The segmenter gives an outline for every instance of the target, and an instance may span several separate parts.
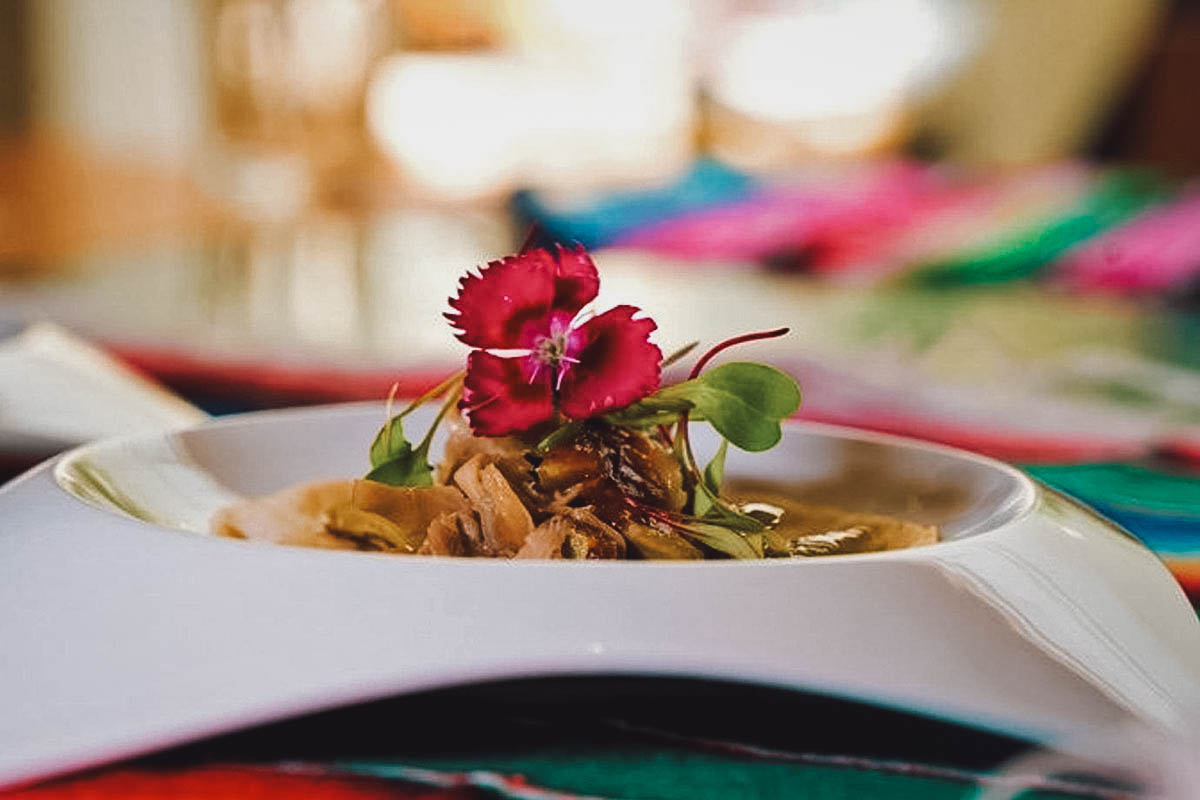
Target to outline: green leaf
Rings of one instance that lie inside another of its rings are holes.
[[[767,450],[781,439],[780,420],[793,415],[800,406],[801,394],[796,381],[784,372],[767,365],[749,362],[729,362],[702,373],[699,377],[661,389],[653,395],[606,417],[613,424],[642,428],[674,423],[686,411],[694,421],[706,420],[726,439],[735,446],[751,452]]]
[[[739,559],[763,559],[763,537],[761,533],[742,534],[718,525],[698,522],[688,524],[685,528],[679,529],[681,533],[713,549]]]
[[[373,440],[369,450],[369,458],[372,468],[364,478],[396,486],[428,486],[433,484],[433,468],[428,462],[428,454],[434,433],[446,414],[459,398],[463,373],[459,372],[451,376],[415,400],[401,412],[389,418]],[[402,420],[426,402],[444,393],[449,393],[425,436],[415,449],[404,435]],[[388,397],[389,414],[393,397]]]
[[[782,371],[766,365],[748,362],[730,362],[707,371],[694,380],[695,386],[687,390],[687,395],[696,410],[728,441],[741,449],[753,452],[766,450],[777,444],[781,437],[780,420],[793,415],[800,406],[801,392],[795,380]]]
[[[716,453],[704,470],[704,478],[707,488],[715,495],[719,495],[720,489],[723,482],[726,456],[728,447],[728,441],[723,439]]]
[[[392,417],[386,422],[377,434],[370,446],[369,456],[372,467],[378,467],[388,462],[412,452],[412,447],[405,437],[402,424],[403,414]]]
[[[698,516],[703,516],[709,512],[717,501],[723,479],[725,461],[729,442],[723,438],[720,447],[704,470],[702,485],[697,488],[693,503],[693,513]]]
[[[429,486],[433,484],[432,467],[427,462],[426,453],[422,451],[413,451],[409,442],[403,442],[403,448],[398,450],[390,460],[376,465],[366,474],[366,479],[395,486]]]
[[[428,447],[425,441],[416,450],[404,436],[402,421],[403,413],[392,418],[381,429],[370,446],[370,459],[372,468],[364,478],[395,486],[432,486],[432,467],[427,463]]]
[[[377,434],[370,447],[369,456],[372,467],[378,467],[387,462],[401,457],[413,449],[403,434],[402,420],[429,401],[438,396],[449,392],[450,399],[438,415],[431,429],[431,433],[444,416],[447,406],[458,397],[456,386],[463,380],[464,372],[459,372],[450,376],[413,401],[399,413],[390,417]],[[392,404],[397,387],[394,385],[388,399],[388,414],[391,414]]]
[[[761,532],[765,526],[763,522],[756,517],[743,513],[739,510],[731,507],[722,500],[714,496],[710,496],[709,499],[712,505],[703,517],[703,521],[722,526],[729,529],[746,533]]]

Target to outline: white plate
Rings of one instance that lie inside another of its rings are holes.
[[[763,455],[730,454],[729,475],[787,480],[828,498],[851,490],[863,510],[890,511],[942,525],[949,542],[883,553],[760,562],[510,562],[312,550],[214,538],[203,533],[210,513],[234,497],[269,492],[298,481],[361,474],[367,444],[384,416],[377,404],[246,415],[179,432],[106,442],[76,450],[0,491],[0,785],[60,772],[235,728],[355,701],[478,680],[558,674],[618,673],[726,678],[847,695],[1051,742],[1090,727],[1134,721],[1172,730],[1187,729],[1200,709],[1200,624],[1171,576],[1150,552],[1110,524],[998,462],[947,448],[813,424],[791,424],[780,447]]]

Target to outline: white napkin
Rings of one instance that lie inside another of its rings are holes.
[[[16,451],[52,451],[104,437],[176,428],[194,424],[207,417],[203,412],[129,368],[96,347],[49,322],[31,324],[12,337],[0,340],[0,449]]]

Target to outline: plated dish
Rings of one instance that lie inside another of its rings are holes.
[[[544,451],[513,437],[495,441],[473,436],[460,421],[451,428],[431,486],[392,486],[369,479],[319,481],[290,487],[265,497],[243,500],[219,511],[212,521],[212,532],[221,536],[311,547],[405,554],[531,559],[584,559],[696,560],[726,557],[806,557],[876,551],[931,544],[938,540],[938,527],[892,516],[800,502],[782,486],[758,485],[751,481],[715,484],[714,490],[765,523],[752,545],[725,531],[700,528],[694,516],[682,513],[688,499],[679,465],[664,444],[648,435],[597,424]]]
[[[211,527],[217,535],[331,549],[350,549],[402,554],[529,559],[614,559],[677,560],[787,558],[885,550],[933,543],[939,538],[936,527],[894,517],[800,503],[783,491],[759,495],[753,486],[725,486],[724,471],[729,446],[754,453],[768,450],[781,439],[780,421],[796,413],[802,397],[792,377],[764,363],[728,362],[706,369],[715,356],[738,344],[787,334],[786,328],[740,335],[715,345],[696,360],[685,380],[663,387],[662,368],[687,357],[697,342],[665,358],[649,338],[657,325],[626,304],[598,314],[587,310],[600,288],[598,271],[583,247],[555,247],[528,248],[464,277],[446,315],[458,338],[472,348],[465,367],[397,414],[389,413],[370,446],[370,468],[364,477],[290,487],[267,497],[241,501],[217,514]],[[708,422],[722,439],[707,465],[701,465],[692,447],[690,422]],[[405,436],[406,418],[430,400],[441,406],[423,439],[414,445]],[[439,460],[431,455],[432,438],[443,421],[450,430]]]

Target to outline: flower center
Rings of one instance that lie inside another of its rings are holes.
[[[532,356],[542,365],[557,368],[564,361],[574,361],[566,356],[567,340],[566,331],[540,337],[535,341]]]
[[[553,376],[554,386],[556,390],[560,387],[568,367],[579,363],[579,359],[568,354],[571,332],[569,321],[551,320],[548,334],[536,336],[529,352],[529,357],[533,363],[533,372],[529,379],[532,384],[543,368],[548,368]]]

